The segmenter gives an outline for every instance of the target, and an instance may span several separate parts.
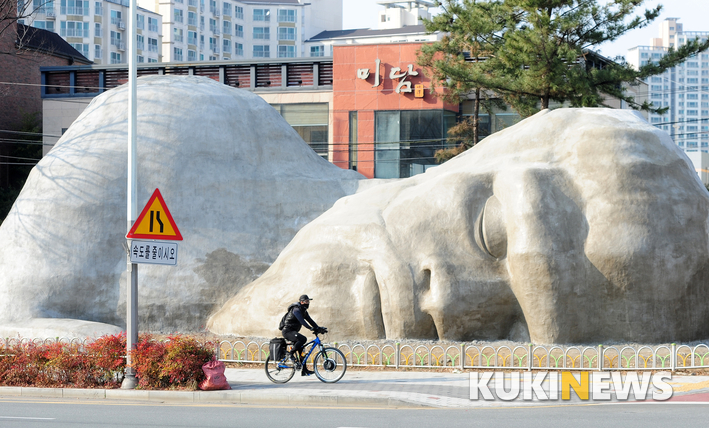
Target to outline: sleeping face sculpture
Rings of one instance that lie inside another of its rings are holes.
[[[526,329],[534,343],[570,343],[624,340],[643,342],[702,339],[709,336],[709,196],[687,159],[666,134],[629,111],[602,109],[560,109],[540,113],[490,137],[471,150],[422,175],[377,186],[342,199],[299,232],[274,263],[260,278],[243,288],[209,319],[208,328],[214,333],[271,336],[287,306],[305,293],[313,298],[309,311],[318,324],[327,326],[336,338],[407,338],[459,340],[508,338],[512,329]]]

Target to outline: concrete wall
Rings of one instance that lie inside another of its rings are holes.
[[[44,137],[43,138],[43,155],[47,154],[58,140],[66,129],[76,120],[93,98],[74,98],[70,99],[64,98],[62,99],[44,99],[42,104],[43,114],[42,120]]]

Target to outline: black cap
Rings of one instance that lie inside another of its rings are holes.
[[[308,295],[305,294],[300,296],[299,301],[310,300],[314,300],[310,298],[309,299]]]

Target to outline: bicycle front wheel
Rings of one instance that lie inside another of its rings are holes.
[[[286,383],[295,375],[295,364],[291,359],[287,359],[278,361],[273,361],[270,356],[266,358],[265,367],[265,371],[268,379],[275,383]]]
[[[325,348],[316,355],[313,363],[316,376],[323,382],[330,383],[334,383],[340,380],[345,374],[347,366],[344,354],[339,350],[335,348]]]

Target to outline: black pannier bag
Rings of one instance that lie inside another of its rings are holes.
[[[286,349],[286,340],[283,338],[274,338],[270,340],[269,347],[269,353],[272,361],[279,361],[285,357]]]

